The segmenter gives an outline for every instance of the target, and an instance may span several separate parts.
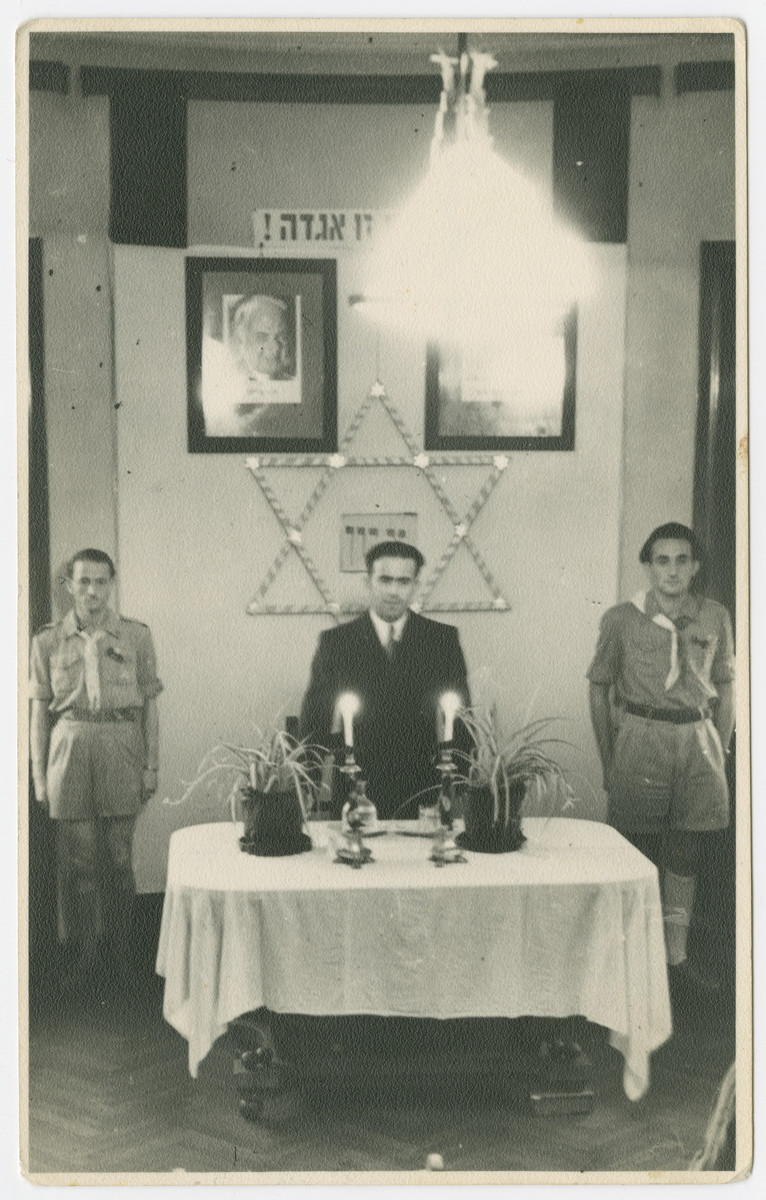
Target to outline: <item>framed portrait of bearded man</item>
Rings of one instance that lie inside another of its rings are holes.
[[[337,326],[336,265],[334,259],[207,258],[192,256],[186,258],[186,300],[189,451],[199,453],[323,453],[337,450]]]

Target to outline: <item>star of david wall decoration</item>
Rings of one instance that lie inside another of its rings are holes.
[[[281,528],[284,539],[246,611],[251,615],[329,615],[337,621],[362,610],[362,603],[342,603],[330,582],[323,576],[310,552],[310,524],[319,517],[324,499],[341,473],[380,467],[413,472],[425,482],[451,527],[451,534],[435,566],[426,574],[412,608],[422,612],[460,612],[509,611],[510,605],[502,593],[472,535],[473,526],[492,495],[509,462],[502,454],[425,453],[416,443],[393,402],[380,382],[376,382],[358,409],[343,438],[337,453],[318,455],[278,454],[247,457],[246,464]],[[430,599],[461,547],[469,554],[485,586],[485,596],[465,601],[440,603]],[[377,409],[386,415],[407,452],[397,456],[355,456],[352,452],[362,426]],[[269,593],[289,560],[297,560],[310,581],[317,600],[309,604],[269,603]],[[488,467],[486,477],[465,514],[458,511],[446,491],[440,476],[447,468],[466,467]],[[284,469],[312,469],[320,472],[314,487],[297,516],[290,517],[277,494],[277,477]]]

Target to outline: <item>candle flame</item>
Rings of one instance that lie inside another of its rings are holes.
[[[439,702],[443,717],[444,727],[443,742],[451,742],[453,737],[454,723],[454,719],[456,714],[462,705],[462,697],[457,692],[446,692],[440,698]]]
[[[358,713],[360,706],[360,700],[356,693],[348,692],[342,694],[338,700],[338,708],[342,716],[348,715],[352,717]]]
[[[354,693],[350,692],[345,692],[339,697],[337,703],[337,710],[342,718],[344,734],[344,741],[346,746],[353,747],[353,721],[361,706],[361,702],[358,696]]]

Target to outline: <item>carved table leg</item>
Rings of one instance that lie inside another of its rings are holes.
[[[576,1019],[566,1018],[552,1022],[545,1022],[545,1038],[540,1042],[536,1060],[531,1064],[529,1094],[533,1112],[539,1116],[589,1113],[594,1107],[593,1071],[591,1062],[578,1040],[578,1025],[585,1025]]]
[[[239,1098],[239,1111],[247,1120],[257,1120],[266,1115],[267,1102],[288,1092],[294,1084],[294,1069],[280,1057],[267,1013],[259,1012],[245,1014],[229,1025],[237,1047],[234,1059],[234,1072]]]

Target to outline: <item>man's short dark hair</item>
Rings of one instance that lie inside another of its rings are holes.
[[[663,540],[674,540],[685,541],[689,543],[693,560],[703,565],[703,552],[698,539],[692,529],[680,523],[670,522],[655,528],[649,536],[640,551],[639,560],[642,564],[650,564],[652,560],[653,548],[656,542]]]
[[[66,575],[68,579],[73,579],[75,564],[78,562],[88,561],[107,565],[110,571],[110,578],[114,578],[116,571],[113,561],[107,553],[101,550],[93,548],[85,548],[75,553],[68,561],[66,565]]]
[[[365,559],[368,574],[371,574],[375,562],[382,557],[389,557],[405,559],[414,561],[416,565],[415,577],[417,576],[425,562],[424,556],[415,546],[401,541],[392,540],[378,543],[366,552]]]

